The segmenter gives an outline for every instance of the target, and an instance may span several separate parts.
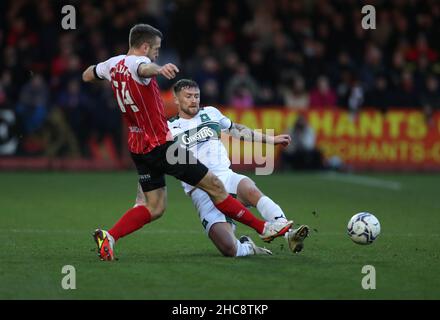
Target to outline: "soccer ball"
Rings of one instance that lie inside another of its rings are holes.
[[[370,244],[377,238],[380,233],[380,223],[378,219],[372,214],[367,212],[361,212],[356,214],[349,220],[347,228],[348,234],[352,241],[358,244],[367,245],[365,244]]]

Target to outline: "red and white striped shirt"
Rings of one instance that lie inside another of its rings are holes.
[[[149,58],[142,56],[133,56],[119,55],[97,65],[96,68],[96,75],[100,78],[110,81],[114,94],[124,118],[128,126],[128,145],[130,152],[137,154],[146,154],[156,147],[163,144],[167,141],[172,140],[172,136],[168,128],[162,98],[160,94],[160,90],[155,77],[149,78],[140,78],[137,72],[139,65],[143,63],[151,63]]]

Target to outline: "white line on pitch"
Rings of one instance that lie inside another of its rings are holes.
[[[387,189],[398,191],[402,189],[402,184],[398,182],[363,176],[348,174],[341,174],[332,172],[321,176],[322,179],[329,180],[337,181],[372,187]]]

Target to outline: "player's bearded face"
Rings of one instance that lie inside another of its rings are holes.
[[[197,114],[199,110],[200,104],[200,90],[197,88],[183,88],[177,95],[177,101],[181,111],[188,115],[193,116]]]

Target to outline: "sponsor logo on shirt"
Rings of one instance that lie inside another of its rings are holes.
[[[182,141],[185,145],[189,145],[199,141],[204,141],[215,136],[216,134],[213,129],[212,129],[208,127],[204,127],[199,130],[199,131],[192,135],[187,134],[189,133],[184,133],[182,136]]]

